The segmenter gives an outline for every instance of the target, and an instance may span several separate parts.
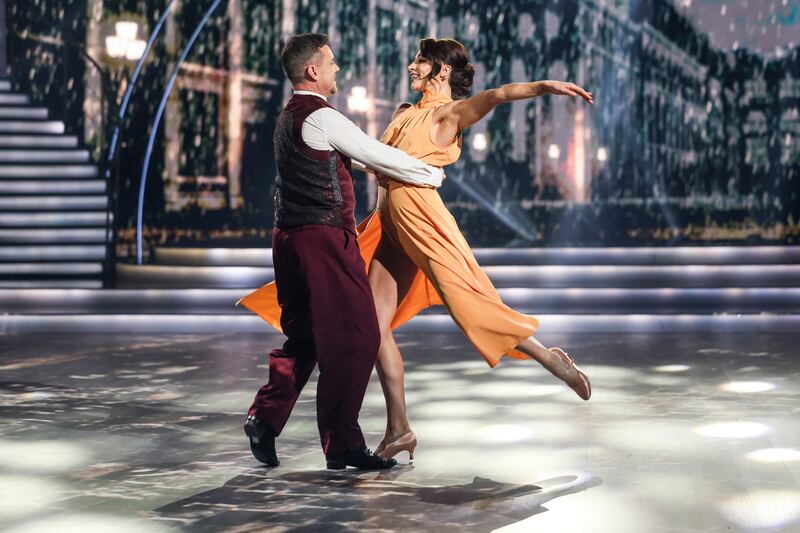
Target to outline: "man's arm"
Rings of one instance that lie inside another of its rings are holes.
[[[313,148],[321,149],[320,144],[319,133],[323,133],[329,146],[366,167],[371,170],[411,184],[437,187],[441,185],[444,175],[441,169],[428,165],[398,149],[385,145],[367,135],[353,123],[336,110],[329,108],[322,108],[311,114],[304,123],[302,132],[304,140]],[[318,138],[317,146],[309,143],[307,136]]]

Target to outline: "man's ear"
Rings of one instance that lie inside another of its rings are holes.
[[[316,82],[319,78],[319,72],[317,66],[313,64],[309,64],[305,70],[305,76],[308,81]]]

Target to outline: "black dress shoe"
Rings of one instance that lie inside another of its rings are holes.
[[[263,422],[254,416],[248,416],[244,425],[245,434],[249,437],[251,450],[256,459],[263,463],[273,467],[277,466],[281,463],[277,457],[275,446],[275,440],[276,436],[272,429]]]
[[[344,469],[348,466],[352,466],[359,469],[366,470],[377,470],[388,469],[396,465],[397,461],[392,458],[385,459],[375,455],[367,447],[358,450],[354,450],[338,456],[326,456],[327,465],[327,469],[338,470]]]

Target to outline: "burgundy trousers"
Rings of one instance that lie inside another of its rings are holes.
[[[323,450],[328,455],[336,455],[363,447],[366,443],[357,420],[380,343],[380,333],[373,298],[355,236],[346,230],[324,225],[306,225],[285,230],[273,229],[273,259],[278,298],[282,310],[281,327],[288,338],[281,349],[274,349],[269,356],[269,381],[258,392],[249,412],[271,427],[279,435],[288,420],[294,404],[317,363],[320,371],[316,398],[318,426]]]

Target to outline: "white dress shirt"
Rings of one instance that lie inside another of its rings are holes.
[[[301,134],[303,141],[312,149],[328,151],[338,151],[351,159],[354,167],[364,170],[368,170],[389,176],[400,181],[419,186],[440,187],[444,177],[443,169],[426,164],[400,150],[386,145],[368,136],[350,120],[333,108],[323,107],[310,114],[303,123]],[[311,91],[295,90],[294,94],[315,96],[327,101],[326,97]]]

